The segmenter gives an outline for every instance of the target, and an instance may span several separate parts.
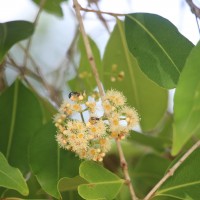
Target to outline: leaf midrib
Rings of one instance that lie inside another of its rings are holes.
[[[126,46],[126,42],[124,34],[119,20],[117,20],[117,24],[118,26],[121,39],[122,45],[123,45],[123,49],[125,54],[125,56],[127,63],[128,68],[130,75],[131,82],[133,93],[135,94],[136,102],[137,106],[140,108],[139,102],[140,102],[138,98],[138,93],[136,83],[133,72],[131,65],[132,66],[130,59],[130,57],[127,45]]]
[[[103,181],[99,182],[91,182],[87,184],[80,184],[83,185],[101,185],[104,184],[102,185],[106,184],[104,185],[115,184],[119,184],[120,183],[121,184],[125,181],[122,179],[118,179],[120,180],[111,181],[107,181],[101,182]]]
[[[194,182],[183,184],[178,185],[173,187],[171,187],[158,191],[157,194],[161,194],[165,192],[171,191],[177,189],[183,188],[189,186],[191,186],[196,184],[200,184],[200,181],[194,181]]]
[[[165,49],[160,43],[154,36],[145,26],[132,16],[131,15],[127,15],[127,17],[128,17],[134,21],[148,34],[151,39],[152,37],[153,42],[154,40],[155,42],[158,46],[164,53],[170,61],[174,67],[176,71],[180,74],[180,71],[178,67],[173,61],[173,60],[170,55],[169,55]]]
[[[10,153],[13,137],[14,133],[14,129],[16,120],[16,113],[18,100],[19,86],[19,81],[16,81],[15,84],[14,89],[13,104],[12,110],[11,123],[9,132],[9,136],[7,148],[6,155],[7,160],[8,160]]]
[[[9,179],[17,185],[20,190],[23,191],[24,191],[24,188],[14,179],[8,175],[8,173],[3,172],[5,171],[0,170],[0,173],[4,174],[7,178],[8,176],[8,180]],[[2,186],[3,186],[3,185],[2,184]],[[21,188],[22,189],[20,189],[20,188]]]
[[[185,197],[184,199],[180,197],[170,194],[159,194],[154,197],[157,197],[158,196],[171,197],[182,200],[185,200]]]

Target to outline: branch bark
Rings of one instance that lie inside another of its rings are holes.
[[[83,22],[82,17],[80,12],[82,8],[78,2],[77,0],[73,0],[75,12],[76,12],[77,19],[79,23],[80,31],[82,35],[88,58],[89,61],[91,66],[92,71],[96,80],[99,91],[101,98],[104,96],[104,92],[99,76],[93,53],[91,48],[87,34],[86,34]],[[121,166],[123,171],[126,182],[129,188],[130,193],[131,197],[132,200],[136,200],[138,199],[135,194],[131,181],[128,170],[128,166],[126,160],[121,146],[120,141],[116,140],[116,142],[119,154]],[[85,11],[87,11],[86,9]]]
[[[200,18],[200,8],[199,8],[194,4],[192,0],[186,0],[186,1],[190,7],[192,13],[195,14],[196,17]]]
[[[99,14],[103,14],[110,15],[114,17],[120,16],[124,16],[127,14],[117,13],[107,12],[99,10],[96,10],[84,8],[80,5],[78,6],[80,6],[80,10],[87,12],[90,12]]]
[[[169,177],[173,176],[173,175],[175,172],[179,167],[192,153],[193,152],[199,147],[200,147],[200,141],[199,141],[193,145],[178,161],[178,162],[173,165],[173,167],[171,167],[168,171],[168,172],[154,187],[146,196],[143,200],[149,200],[154,194],[157,190]]]

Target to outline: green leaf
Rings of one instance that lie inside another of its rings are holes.
[[[27,196],[29,192],[27,185],[20,171],[16,168],[10,166],[7,161],[3,154],[0,151],[0,186],[2,186],[6,188],[17,190],[19,192],[23,195]]]
[[[137,63],[133,56],[129,52],[127,46],[125,37],[123,24],[119,20],[113,31],[107,45],[103,59],[103,68],[104,72],[103,83],[107,90],[108,89],[113,88],[123,92],[127,98],[129,104],[137,109],[141,118],[141,123],[142,129],[146,131],[152,129],[156,126],[163,116],[167,108],[167,91],[160,87],[155,84],[145,76],[139,68]],[[121,71],[125,72],[125,76],[123,80],[117,80],[117,76],[115,82],[111,82],[111,77],[117,74]],[[112,69],[116,68],[116,70]]]
[[[181,74],[179,82],[175,93],[174,102],[174,122],[173,143],[172,154],[175,155],[180,151],[183,146],[190,138],[192,136],[200,131],[200,125],[199,121],[200,117],[200,75],[199,77],[200,71],[200,57],[199,59],[200,51],[200,43],[198,43],[196,47],[195,46],[187,60],[184,68]]]
[[[87,181],[86,181],[82,178],[79,176],[78,176],[71,178],[65,177],[59,180],[59,184],[58,185],[59,191],[66,191],[77,190],[78,186],[81,184],[87,183]]]
[[[143,72],[151,79],[159,85],[166,88],[174,88],[178,81],[179,76],[183,68],[185,61],[193,46],[192,43],[179,33],[177,28],[170,22],[166,19],[162,17],[155,14],[141,13],[132,14],[126,15],[125,22],[125,27],[126,37],[129,49],[132,54],[136,57],[140,67]]]
[[[46,12],[56,15],[58,17],[63,17],[63,12],[60,4],[63,2],[66,2],[66,0],[47,0],[45,3],[44,7],[43,8]],[[38,5],[40,5],[41,0],[34,0],[32,1]]]
[[[200,189],[199,191],[200,185],[200,175],[199,171],[200,161],[200,149],[198,149],[190,155],[181,165],[175,172],[173,176],[166,180],[164,183],[155,194],[155,198],[152,199],[156,200],[160,200],[160,197],[168,197],[165,199],[168,199],[172,197],[175,199],[182,199],[187,200],[191,199],[195,200],[199,199],[200,195]]]
[[[172,141],[173,127],[173,121],[174,123],[173,114],[168,112],[167,112],[164,118],[162,127],[161,128],[161,129],[158,134],[159,137]]]
[[[79,172],[81,177],[88,181],[90,183],[81,185],[78,187],[78,191],[81,197],[85,199],[103,199],[110,200],[116,197],[116,196],[119,192],[124,182],[125,181],[121,179],[117,176],[98,164],[94,162],[88,161],[84,161],[80,166]]]
[[[78,193],[78,191],[66,191],[68,192],[63,192],[62,195],[62,199],[67,200],[83,200],[83,197],[82,199]]]
[[[147,194],[150,190],[163,176],[166,170],[170,163],[171,162],[166,159],[154,154],[147,154],[142,157],[135,167],[133,171],[130,171],[131,177],[133,181],[134,187],[138,196],[138,197],[143,198],[145,194]]]
[[[88,59],[88,58],[83,40],[84,39],[80,36],[78,43],[78,45],[81,56],[78,69],[77,68],[77,73],[76,77],[68,82],[68,83],[70,87],[73,91],[82,91],[86,90],[87,92],[88,93],[92,91],[97,86],[96,81],[92,73],[90,63]],[[94,57],[96,65],[98,69],[99,74],[101,75],[101,66],[102,66],[99,49],[98,48],[94,41],[90,38],[89,39],[90,43]]]
[[[59,148],[55,139],[56,129],[52,122],[50,122],[42,127],[33,138],[30,145],[30,164],[33,172],[41,186],[47,193],[56,198],[60,198],[60,194],[57,188],[58,180],[64,177],[72,177],[78,175],[78,169],[80,161],[74,154],[68,151]]]
[[[57,111],[56,111],[55,107],[52,106],[48,100],[42,97],[35,93],[35,95],[37,98],[40,104],[41,109],[43,114],[43,124],[47,123],[48,121],[52,119],[52,116],[56,114]]]
[[[164,151],[165,148],[171,144],[170,140],[168,140],[168,139],[157,136],[157,137],[136,132],[137,131],[132,131],[130,134],[129,141],[132,141],[140,144],[143,145],[151,147],[156,150],[159,151]]]
[[[27,21],[9,21],[11,22],[1,23],[0,24],[0,63],[2,62],[3,58],[8,50],[16,43],[27,38],[32,35],[34,31],[34,24]]]
[[[1,93],[0,100],[0,138],[4,138],[0,140],[0,151],[4,154],[8,161],[11,165],[20,169],[23,174],[25,174],[29,171],[28,156],[28,147],[30,140],[35,132],[42,124],[42,113],[40,109],[40,105],[33,93],[32,93],[18,80],[2,94]]]
[[[25,197],[27,198],[25,199],[46,199],[47,195],[42,189],[37,180],[35,176],[33,176],[35,175],[31,173],[27,174],[32,176],[31,177],[27,176],[28,178],[28,180],[26,182],[28,186],[29,190],[29,195]],[[10,198],[8,197],[12,197],[19,198],[20,200],[24,199],[24,196],[23,196],[16,191],[14,190],[4,190],[2,193],[0,190],[0,194],[4,194],[1,196],[4,197],[6,200]]]

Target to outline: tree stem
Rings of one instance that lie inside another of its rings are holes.
[[[92,69],[92,71],[95,77],[99,91],[101,97],[105,96],[104,95],[104,91],[101,83],[100,80],[96,65],[94,58],[94,57],[90,44],[87,34],[86,34],[83,22],[82,17],[80,13],[81,6],[80,5],[77,0],[73,0],[74,4],[74,10],[75,8],[77,18],[79,23],[80,31],[82,35],[83,39],[87,54],[88,58],[89,61]]]
[[[119,140],[116,140],[116,142],[119,154],[120,160],[120,164],[123,171],[125,177],[126,183],[129,189],[131,197],[132,200],[136,200],[138,199],[135,193],[134,189],[132,185],[130,176],[128,170],[128,165],[125,158],[121,145]]]
[[[195,151],[199,146],[200,148],[200,141],[198,141],[178,160],[179,161],[172,166],[174,167],[171,167],[168,171],[168,173],[163,176],[163,177],[154,187],[146,196],[143,200],[149,200],[157,190],[169,177],[173,176],[174,173],[183,162],[190,156],[193,151]]]
[[[79,23],[80,31],[82,35],[88,58],[93,73],[96,80],[99,91],[101,98],[103,98],[104,94],[104,92],[99,76],[96,64],[94,58],[94,57],[90,44],[87,34],[86,34],[82,18],[80,11],[82,8],[78,2],[77,0],[73,0],[75,12],[76,12],[77,19]],[[116,142],[119,154],[121,166],[124,174],[125,179],[130,191],[131,197],[132,200],[137,200],[137,198],[134,191],[129,174],[128,169],[127,163],[121,146],[120,141],[116,140]]]

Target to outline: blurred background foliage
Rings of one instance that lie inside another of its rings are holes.
[[[97,92],[96,83],[91,71],[82,37],[80,33],[73,7],[73,2],[65,0],[32,1],[26,0],[0,0],[0,152],[0,198],[15,199],[76,199],[130,199],[129,192],[123,184],[123,174],[121,170],[117,150],[114,142],[112,149],[105,158],[103,164],[105,168],[94,163],[83,162],[72,153],[58,148],[55,139],[56,129],[52,123],[52,119],[63,99],[68,98],[69,91],[84,91],[88,94],[96,97]],[[109,12],[128,14],[120,17],[91,12],[81,12],[102,83],[105,89],[115,88],[123,92],[126,96],[129,104],[137,109],[141,118],[140,126],[131,132],[129,139],[121,143],[129,165],[129,170],[136,193],[139,198],[143,198],[160,179],[180,156],[199,139],[199,121],[200,117],[199,90],[199,55],[200,51],[198,25],[198,16],[193,15],[186,1],[163,1],[153,0],[149,1],[119,0],[79,0],[82,7],[94,10],[101,10]],[[197,169],[200,164],[199,157],[199,149],[185,161],[172,178],[165,182],[153,199],[199,199],[200,178]],[[92,191],[90,185],[99,182],[97,189]],[[109,186],[109,194],[104,193]],[[199,1],[193,1],[198,5]],[[174,91],[175,99],[173,103]]]

